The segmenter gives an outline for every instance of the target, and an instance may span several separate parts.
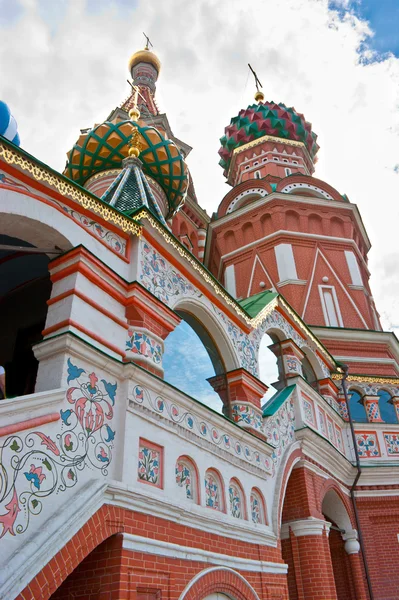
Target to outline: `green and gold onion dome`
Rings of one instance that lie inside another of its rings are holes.
[[[175,213],[184,202],[189,184],[188,169],[177,147],[173,141],[164,138],[160,132],[153,127],[129,120],[125,120],[116,123],[107,121],[82,134],[69,153],[67,163],[64,174],[84,187],[88,179],[95,174],[112,169],[122,169],[122,162],[129,154],[129,143],[131,139],[133,128],[137,128],[140,135],[139,140],[140,153],[138,158],[142,161],[144,173],[155,180],[163,189],[167,197],[169,208],[167,218]]]
[[[317,136],[312,130],[311,125],[302,114],[296,112],[294,108],[288,108],[283,103],[265,102],[261,101],[257,104],[251,105],[239,112],[238,116],[231,119],[230,123],[225,129],[225,135],[220,139],[221,145],[219,152],[221,159],[218,163],[223,167],[226,177],[228,172],[234,149],[267,135],[302,142],[308,151],[313,161],[319,147],[317,143]],[[264,100],[261,91],[255,99]]]

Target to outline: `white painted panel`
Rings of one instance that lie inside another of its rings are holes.
[[[234,265],[228,265],[225,270],[225,277],[224,275],[225,283],[225,287],[229,294],[235,298],[237,297],[236,290],[235,269]]]
[[[293,251],[291,244],[280,244],[275,247],[275,253],[279,276],[279,281],[281,282],[291,278],[293,280],[298,279]]]
[[[336,292],[334,286],[319,286],[319,289],[322,306],[323,313],[326,325],[332,327],[342,327],[344,326]]]
[[[355,254],[351,251],[346,250],[345,255],[353,285],[363,286],[363,283],[358,263]]]

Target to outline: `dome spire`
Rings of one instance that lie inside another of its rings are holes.
[[[259,103],[263,102],[264,98],[264,94],[263,93],[259,88],[259,87],[263,87],[256,73],[249,63],[248,62],[248,66],[254,76],[256,89],[257,90],[254,96],[255,100]]]

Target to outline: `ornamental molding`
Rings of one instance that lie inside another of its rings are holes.
[[[348,375],[345,381],[350,382],[364,384],[380,384],[380,386],[389,385],[399,387],[399,378],[383,377],[374,376],[352,375]],[[338,373],[332,373],[331,379],[336,380],[342,380],[342,374]]]
[[[0,156],[7,164],[14,165],[29,173],[35,180],[47,184],[63,196],[70,198],[75,201],[84,208],[93,212],[99,215],[105,220],[113,223],[124,231],[138,236],[142,233],[140,225],[117,211],[65,177],[52,170],[42,163],[38,164],[15,149],[8,146],[4,141],[0,141]]]
[[[280,536],[282,540],[290,538],[290,529],[296,537],[311,536],[317,535],[321,536],[325,531],[328,537],[331,525],[328,521],[311,517],[310,518],[296,521],[287,522],[282,524]]]
[[[177,504],[167,500],[162,500],[160,496],[151,493],[152,488],[146,486],[145,493],[141,493],[129,486],[115,481],[108,486],[105,496],[106,503],[167,520],[177,524],[207,532],[211,532],[217,535],[254,544],[264,544],[273,547],[277,547],[277,539],[269,526],[256,524],[251,521],[245,521],[241,519],[236,519],[225,513],[213,510],[203,506],[187,502],[187,509],[181,504]]]
[[[133,389],[128,393],[129,403],[128,410],[148,417],[158,425],[180,434],[191,442],[211,452],[242,469],[250,471],[263,480],[272,475],[272,462],[270,446],[259,440],[259,444],[249,433],[247,441],[243,427],[231,425],[227,419],[219,424],[215,414],[209,420],[209,413],[204,415],[194,410],[193,406],[185,407],[174,399],[173,402],[167,399],[165,394],[161,395],[154,394],[154,399],[151,392],[140,384],[133,383]],[[136,394],[139,400],[132,397],[132,392]]]
[[[330,476],[346,485],[350,486],[353,482],[355,470],[355,466],[326,439],[308,427],[295,431],[296,439],[300,440],[302,450],[304,455],[319,465],[323,465],[324,469]]]
[[[11,416],[13,424],[14,424],[18,415],[23,416],[25,419],[32,418],[32,413],[42,413],[44,409],[49,411],[53,409],[63,401],[65,397],[66,388],[60,388],[58,389],[31,394],[3,400],[0,403],[0,420],[4,426],[5,425],[4,421]]]
[[[201,562],[228,567],[244,571],[280,574],[286,575],[288,569],[288,565],[281,563],[277,563],[270,561],[260,561],[208,551],[199,548],[186,546],[140,536],[124,533],[122,547],[133,552],[138,552],[147,553],[160,556],[167,556],[171,558]]]

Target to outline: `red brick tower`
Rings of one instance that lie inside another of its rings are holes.
[[[370,243],[357,207],[327,183],[313,177],[318,147],[311,125],[302,115],[280,103],[265,102],[261,93],[255,97],[259,102],[241,111],[226,128],[219,153],[226,178],[232,188],[222,200],[209,228],[206,262],[211,272],[222,281],[231,294],[238,299],[247,298],[268,288],[282,294],[307,323],[318,328],[340,328],[373,331],[382,331],[370,288],[367,260]],[[341,357],[354,354],[340,336],[318,332],[332,351]],[[394,375],[397,370],[387,369],[383,374]],[[362,365],[355,372],[365,372]]]

